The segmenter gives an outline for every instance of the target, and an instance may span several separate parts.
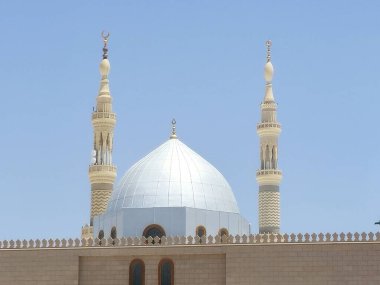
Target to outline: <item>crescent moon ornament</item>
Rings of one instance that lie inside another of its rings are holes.
[[[102,37],[105,42],[109,40],[108,39],[110,35],[109,31],[108,33],[107,31],[107,35],[105,31],[102,31],[101,35]]]
[[[107,59],[108,57],[108,49],[107,47],[108,43],[108,39],[110,35],[110,34],[108,31],[107,33],[103,30],[101,33],[101,35],[103,39],[104,44],[103,51],[103,59]]]

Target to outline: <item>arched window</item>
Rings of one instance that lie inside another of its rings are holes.
[[[100,230],[98,234],[98,239],[100,239],[100,240],[104,238],[104,231],[102,230]]]
[[[224,235],[228,237],[229,235],[229,233],[227,229],[226,228],[222,228],[219,230],[219,234],[222,238]]]
[[[129,270],[129,285],[144,285],[145,283],[145,266],[144,262],[140,259],[135,259],[130,263]]]
[[[200,237],[205,236],[206,236],[206,230],[204,226],[198,226],[196,229],[196,236]]]
[[[149,236],[153,238],[157,236],[160,238],[163,236],[165,236],[165,232],[163,228],[160,226],[156,224],[152,224],[145,228],[144,233],[143,231],[143,236],[146,238],[150,237]]]
[[[116,239],[117,237],[117,231],[115,226],[113,227],[112,227],[110,236],[111,236],[112,239]]]
[[[158,270],[159,274],[158,278],[159,280],[159,285],[174,285],[174,264],[172,260],[165,258],[160,261]]]

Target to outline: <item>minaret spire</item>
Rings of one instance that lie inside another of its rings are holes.
[[[264,68],[264,76],[266,83],[264,100],[261,105],[261,121],[257,126],[257,130],[260,140],[260,167],[256,174],[256,178],[259,185],[259,233],[278,233],[280,229],[280,196],[279,187],[282,177],[282,173],[278,168],[278,138],[281,132],[281,126],[277,121],[277,105],[273,96],[272,83],[274,70],[271,61],[271,47],[272,43],[269,39],[266,43],[267,51],[267,61]]]
[[[110,69],[110,63],[108,59],[108,49],[109,33],[102,32],[102,38],[104,43],[102,60],[100,64],[100,70],[101,78],[99,92],[96,101],[96,107],[92,115],[92,123],[94,131],[93,156],[89,169],[89,177],[91,185],[91,213],[90,226],[82,228],[82,237],[94,237],[92,231],[93,221],[94,217],[104,213],[107,207],[109,199],[113,189],[113,184],[116,177],[116,167],[112,161],[114,129],[116,122],[116,115],[112,110],[112,98],[110,93],[108,76]]]

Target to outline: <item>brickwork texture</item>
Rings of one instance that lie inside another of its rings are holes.
[[[380,284],[380,243],[376,242],[326,242],[324,243],[220,244],[206,245],[149,246],[65,248],[0,249],[0,285],[35,285],[54,285],[59,284],[86,285],[109,284],[107,285],[128,284],[129,276],[129,263],[137,257],[145,262],[145,285],[158,284],[158,264],[162,258],[170,258],[174,263],[174,284],[226,284],[230,285],[249,284],[315,285],[360,284],[370,285]]]

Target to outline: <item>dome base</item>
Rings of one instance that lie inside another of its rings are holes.
[[[157,225],[161,227],[167,236],[195,236],[197,228],[204,227],[207,236],[210,235],[215,236],[225,229],[229,235],[250,235],[250,225],[247,220],[237,213],[225,212],[183,207],[161,207],[159,208],[127,208],[121,209],[116,212],[108,212],[94,218],[94,237],[97,237],[100,230],[104,231],[106,237],[110,236],[111,230],[115,225],[119,237],[138,236],[142,236],[146,228],[152,225]]]

